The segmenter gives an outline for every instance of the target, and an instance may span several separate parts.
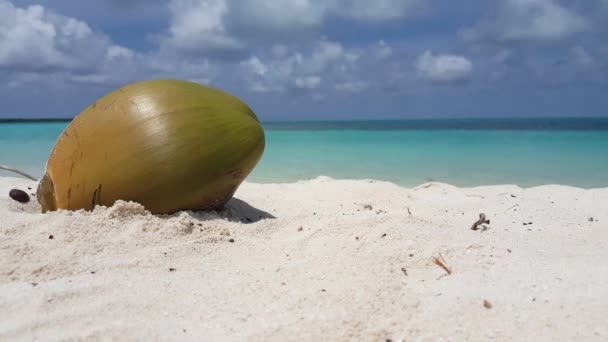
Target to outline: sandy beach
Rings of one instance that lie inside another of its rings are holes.
[[[35,200],[23,206],[7,197],[10,188],[35,189],[36,183],[16,178],[0,178],[0,340],[100,340],[333,341],[522,340],[539,341],[576,340],[605,341],[608,337],[608,188],[590,190],[554,185],[524,189],[511,185],[463,188],[433,182],[409,189],[381,181],[342,181],[321,177],[290,184],[243,184],[224,212],[210,213],[184,212],[169,216],[153,216],[138,204],[121,202],[110,208],[98,208],[93,212],[56,212],[42,215]],[[475,232],[470,228],[483,212],[491,222]],[[438,257],[451,274],[434,262]]]

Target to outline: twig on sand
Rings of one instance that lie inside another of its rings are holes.
[[[484,213],[480,213],[479,216],[479,220],[478,220],[472,225],[471,229],[473,230],[477,230],[479,225],[485,224],[489,224],[490,222],[491,221],[486,219],[486,215]]]
[[[506,211],[508,211],[514,208],[519,207],[519,204],[516,204],[512,206],[505,210]]]
[[[37,179],[30,175],[22,171],[6,166],[0,165],[0,169],[2,169],[11,172],[16,173],[30,179],[30,180],[37,181]]]
[[[404,267],[402,267],[401,270],[404,274],[406,276],[408,276],[407,269]]]
[[[441,254],[439,254],[439,258],[435,257],[434,258],[434,263],[438,266],[442,268],[448,275],[451,275],[452,273],[451,269],[447,266],[446,265]]]

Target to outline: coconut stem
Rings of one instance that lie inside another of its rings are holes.
[[[19,174],[34,181],[38,181],[37,179],[30,175],[22,171],[12,168],[6,166],[0,165],[0,169],[1,169]]]

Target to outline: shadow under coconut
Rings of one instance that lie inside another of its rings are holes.
[[[234,197],[230,199],[223,210],[219,211],[220,215],[232,221],[242,222],[246,224],[253,223],[266,219],[275,219],[276,217],[269,213],[262,210],[256,208],[244,201]]]

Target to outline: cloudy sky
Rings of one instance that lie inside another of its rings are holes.
[[[310,0],[0,0],[0,118],[72,117],[98,98],[120,86],[144,79],[167,78],[185,79],[220,88],[245,100],[263,120],[429,118],[433,117],[576,116],[608,116],[608,0]]]

